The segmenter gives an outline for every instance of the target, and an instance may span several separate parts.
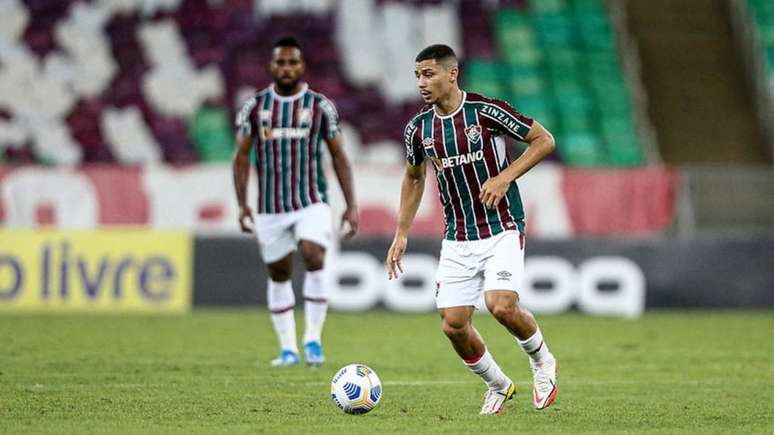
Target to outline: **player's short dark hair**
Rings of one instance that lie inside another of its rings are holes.
[[[442,44],[434,44],[425,48],[418,53],[415,59],[415,62],[421,62],[427,60],[435,60],[438,62],[452,60],[456,61],[457,59],[455,52],[450,46]]]
[[[293,36],[284,36],[275,42],[272,48],[284,47],[297,48],[298,50],[303,52],[302,46],[298,39]]]

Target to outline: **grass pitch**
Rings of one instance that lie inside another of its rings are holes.
[[[497,361],[517,384],[519,391],[502,416],[478,416],[484,385],[462,365],[442,334],[436,314],[404,315],[385,312],[329,315],[324,340],[328,361],[322,368],[271,368],[268,364],[277,349],[267,313],[261,310],[200,310],[186,316],[0,315],[0,433],[365,433],[388,432],[427,433],[487,433],[504,432],[557,433],[774,433],[774,312],[654,312],[637,321],[595,318],[576,314],[540,317],[542,330],[560,363],[559,395],[553,407],[539,413],[531,407],[531,376],[525,354],[489,315],[477,316],[475,322]],[[384,397],[378,408],[364,416],[343,415],[329,399],[329,379],[341,365],[361,361],[376,370],[384,383]],[[299,316],[298,331],[303,331],[303,317]]]

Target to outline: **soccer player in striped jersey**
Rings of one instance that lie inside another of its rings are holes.
[[[415,70],[420,94],[427,104],[408,124],[405,130],[406,164],[402,186],[397,230],[386,260],[389,279],[396,279],[402,271],[401,258],[406,249],[408,232],[421,200],[425,184],[426,161],[432,161],[445,216],[445,232],[436,279],[437,283],[436,302],[442,321],[443,331],[464,363],[488,385],[481,414],[501,414],[505,402],[515,394],[515,386],[496,363],[472,323],[476,303],[482,292],[486,306],[493,315],[514,337],[528,355],[533,373],[533,403],[538,410],[550,406],[556,396],[556,360],[550,352],[533,315],[518,304],[518,291],[524,272],[524,213],[516,180],[554,150],[553,136],[536,121],[522,115],[506,102],[463,91],[458,86],[458,63],[453,50],[445,45],[431,45],[416,56]],[[505,151],[505,136],[528,143],[528,148],[516,159],[509,163]]]
[[[305,358],[307,365],[320,365],[325,361],[320,339],[327,310],[328,289],[324,269],[325,252],[331,240],[331,212],[328,202],[327,184],[323,170],[322,143],[326,143],[331,156],[334,169],[346,202],[346,209],[342,216],[342,228],[347,226],[344,238],[352,237],[359,227],[350,166],[343,150],[336,109],[332,102],[323,95],[310,89],[301,79],[305,70],[301,45],[294,37],[280,39],[274,46],[269,66],[274,82],[248,99],[237,116],[237,149],[233,164],[234,183],[240,212],[239,221],[242,231],[256,234],[262,257],[268,268],[267,300],[274,328],[280,341],[280,354],[271,364],[276,366],[300,364],[294,316],[295,297],[291,282],[293,252],[299,250],[306,270],[302,292],[304,297],[305,331],[303,339]],[[246,201],[246,187],[249,175],[249,154],[254,146],[258,189],[257,214],[256,219]]]

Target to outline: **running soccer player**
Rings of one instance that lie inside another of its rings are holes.
[[[463,91],[458,86],[459,67],[454,51],[446,45],[430,45],[416,56],[415,70],[419,91],[426,105],[408,124],[404,134],[407,163],[402,183],[398,223],[393,242],[387,254],[386,263],[389,279],[395,279],[403,272],[401,262],[407,243],[407,236],[423,194],[426,172],[425,159],[433,163],[445,219],[445,231],[436,278],[437,283],[436,302],[442,321],[443,331],[464,363],[488,385],[480,414],[500,414],[506,401],[515,395],[515,386],[497,364],[472,323],[476,302],[483,291],[486,306],[491,313],[516,339],[529,358],[533,374],[533,403],[538,410],[552,405],[557,393],[555,358],[550,352],[533,315],[518,304],[518,291],[524,272],[524,213],[516,180],[553,151],[555,146],[553,136],[536,121],[522,115],[506,102]],[[506,159],[504,135],[528,143],[526,151],[511,163]]]
[[[306,272],[302,291],[304,299],[305,331],[303,339],[305,359],[308,365],[321,365],[325,359],[321,344],[322,330],[327,311],[328,290],[324,272],[325,251],[331,240],[331,211],[328,204],[327,185],[323,170],[321,143],[325,142],[331,155],[334,168],[346,202],[346,209],[342,216],[342,228],[349,226],[344,236],[350,239],[358,230],[358,219],[350,166],[343,150],[336,109],[331,101],[301,80],[305,68],[301,46],[295,38],[287,37],[275,42],[269,67],[274,83],[257,93],[246,102],[237,116],[237,148],[233,163],[233,177],[239,209],[239,223],[242,231],[256,234],[262,257],[268,269],[267,299],[273,325],[280,343],[280,354],[272,363],[276,367],[300,364],[294,316],[295,297],[291,282],[293,251],[298,250],[301,254]],[[256,219],[246,201],[246,187],[249,175],[249,153],[254,146],[258,188],[257,214]]]

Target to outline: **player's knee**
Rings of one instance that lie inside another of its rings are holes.
[[[303,260],[306,271],[314,271],[322,269],[324,265],[324,253],[311,253],[307,255],[303,255]]]
[[[282,265],[274,265],[268,267],[269,276],[272,281],[279,282],[283,282],[289,280],[291,277],[291,269]]]
[[[444,333],[448,338],[452,339],[464,336],[466,333],[466,329],[468,325],[468,321],[456,321],[453,319],[444,319],[442,326],[442,329]]]
[[[501,320],[510,318],[515,315],[518,309],[515,304],[509,301],[502,301],[497,303],[490,307],[490,311],[496,319]]]
[[[322,248],[315,245],[302,243],[299,250],[303,260],[306,271],[314,271],[322,269],[324,265],[325,250]]]

